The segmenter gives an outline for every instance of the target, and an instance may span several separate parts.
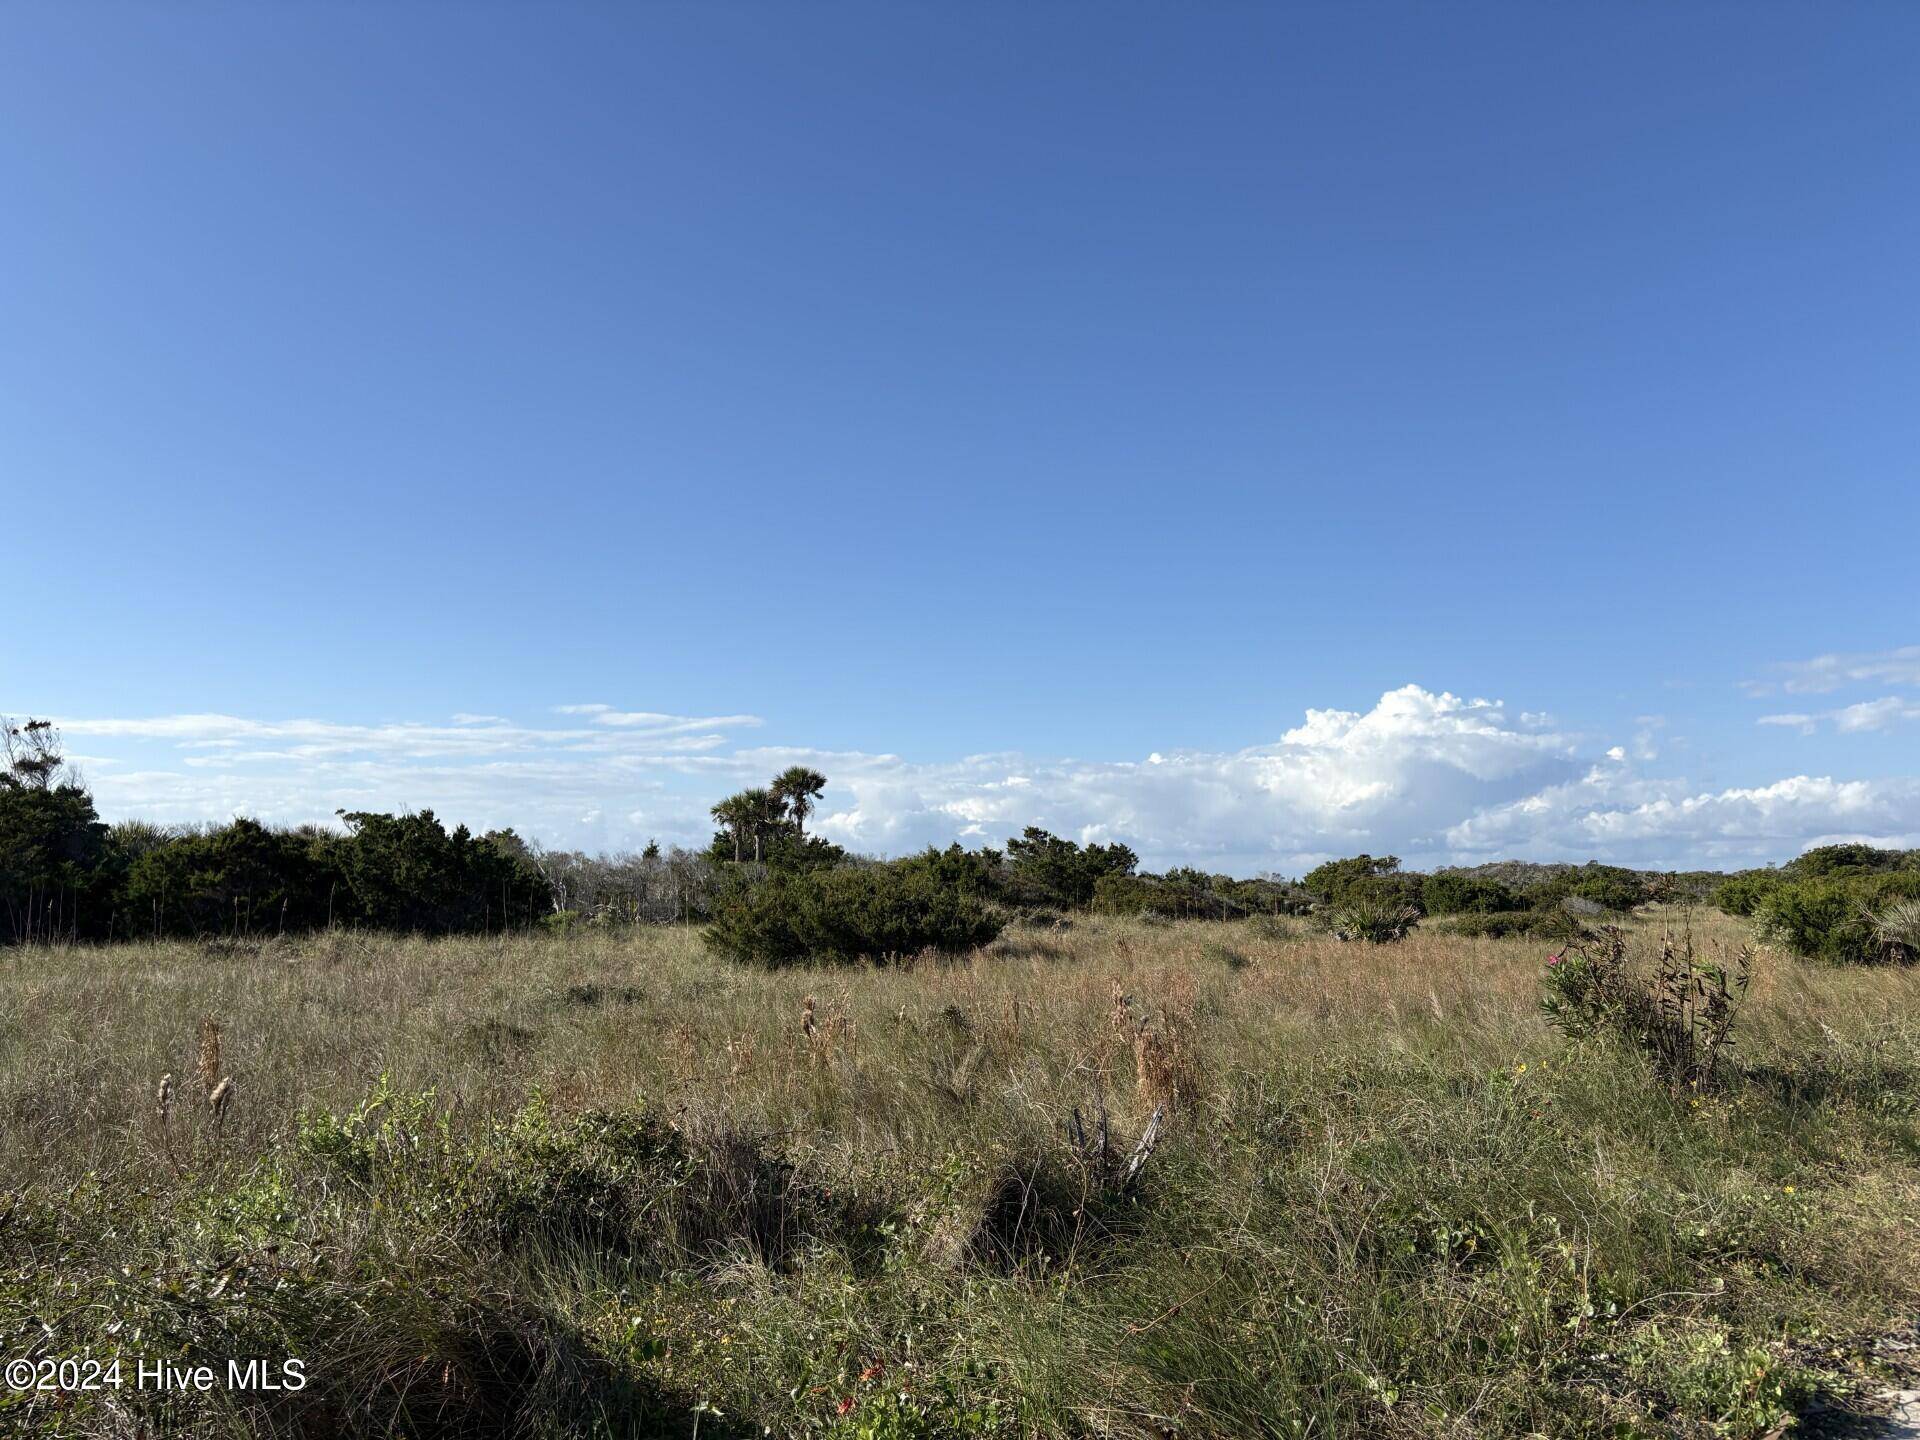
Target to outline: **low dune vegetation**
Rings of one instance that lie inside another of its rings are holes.
[[[294,1393],[6,1393],[0,1427],[46,1435],[1668,1435],[1765,1436],[1816,1398],[1837,1404],[1875,1382],[1875,1343],[1910,1321],[1920,1295],[1920,972],[1900,966],[1838,967],[1752,944],[1749,921],[1696,913],[1686,951],[1685,911],[1661,907],[1573,948],[1416,928],[1393,945],[1350,944],[1299,916],[1200,921],[1082,913],[1017,920],[964,954],[826,969],[746,965],[718,957],[696,927],[593,928],[434,940],[347,931],[255,940],[16,948],[0,957],[0,1348],[13,1355],[302,1358],[309,1381]],[[1727,980],[1730,1012],[1680,1016],[1695,1069],[1673,1069],[1657,988],[1675,960]]]
[[[1422,875],[1370,854],[1326,863],[1297,880],[1141,871],[1131,849],[1027,831],[1000,849],[951,847],[885,863],[850,856],[805,828],[824,778],[801,768],[719,804],[709,849],[589,859],[444,827],[430,816],[347,815],[342,830],[169,832],[100,824],[45,731],[14,731],[15,763],[0,778],[0,881],[18,942],[0,949],[0,1353],[36,1362],[300,1365],[299,1388],[83,1386],[55,1366],[48,1385],[0,1390],[0,1433],[64,1436],[1655,1436],[1778,1437],[1803,1414],[1865,1404],[1920,1307],[1920,978],[1911,960],[1913,854],[1840,846],[1735,877],[1512,862]]]

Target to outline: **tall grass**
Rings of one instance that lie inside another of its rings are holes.
[[[0,1353],[298,1356],[314,1379],[304,1392],[0,1398],[0,1420],[46,1434],[693,1434],[1292,1436],[1762,1435],[1813,1393],[1839,1398],[1865,1377],[1871,1345],[1920,1304],[1920,972],[1823,968],[1762,951],[1717,1091],[1671,1092],[1634,1048],[1559,1037],[1542,1020],[1543,944],[1414,932],[1395,946],[1355,946],[1285,925],[1080,920],[1065,928],[1016,927],[966,959],[884,969],[763,971],[717,962],[691,929],[423,941],[340,933],[215,951],[182,943],[0,954]],[[1747,927],[1716,917],[1702,942],[1742,944]],[[1133,1179],[1123,1174],[1156,1111],[1161,1130]]]

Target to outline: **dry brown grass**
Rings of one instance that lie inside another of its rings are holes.
[[[796,1356],[821,1343],[881,1345],[870,1333],[928,1306],[953,1306],[915,1342],[986,1362],[1048,1422],[1025,1433],[1152,1433],[1177,1418],[1190,1434],[1232,1435],[1327,1373],[1316,1403],[1374,1415],[1380,1434],[1419,1433],[1420,1408],[1366,1409],[1349,1371],[1406,1368],[1403,1384],[1452,1414],[1439,1433],[1563,1433],[1533,1408],[1524,1375],[1485,1379],[1479,1400],[1449,1388],[1449,1360],[1426,1379],[1411,1353],[1478,1355],[1456,1329],[1515,1327],[1486,1276],[1446,1258],[1395,1302],[1438,1317],[1414,1344],[1357,1289],[1391,1272],[1368,1251],[1400,1204],[1418,1246],[1471,1224],[1474,1204],[1506,1204],[1522,1230],[1551,1206],[1565,1228],[1532,1242],[1547,1266],[1563,1242],[1619,1259],[1685,1225],[1714,1234],[1779,1188],[1778,1166],[1805,1166],[1796,1188],[1826,1208],[1794,1227],[1761,1210],[1781,1265],[1818,1279],[1789,1285],[1707,1259],[1698,1274],[1734,1278],[1714,1323],[1783,1326],[1786,1311],[1831,1328],[1920,1301],[1920,1177],[1887,1146],[1920,1056],[1920,970],[1824,968],[1762,953],[1734,1054],[1757,1078],[1741,1093],[1691,1111],[1637,1089],[1631,1064],[1574,1057],[1539,1015],[1544,944],[1417,932],[1396,946],[1353,945],[1287,926],[1079,920],[1066,930],[1015,929],[967,960],[855,972],[762,971],[717,963],[688,929],[431,941],[336,933],[227,955],[184,944],[0,952],[0,1189],[54,1193],[95,1176],[136,1184],[162,1208],[289,1152],[302,1113],[351,1111],[385,1074],[395,1094],[430,1091],[455,1135],[482,1133],[541,1092],[559,1112],[656,1106],[705,1153],[776,1154],[824,1191],[922,1195],[900,1206],[913,1253],[944,1256],[933,1277],[911,1266],[841,1315],[851,1261],[788,1282],[752,1258],[653,1300],[670,1334],[762,1336],[752,1366],[719,1351],[687,1373],[779,1432]],[[1164,1250],[1124,1262],[1121,1243],[1091,1245],[1072,1167],[1052,1177],[1074,1114],[1109,1117],[1122,1155],[1155,1108],[1169,1119],[1152,1177],[1195,1177],[1161,1226],[1195,1206],[1211,1217]],[[1035,1292],[1014,1272],[1036,1225],[1045,1254],[1107,1288]],[[550,1282],[576,1325],[626,1324],[636,1302],[624,1296],[602,1314],[572,1280]],[[1697,916],[1702,941],[1744,941],[1744,922]],[[350,1215],[330,1244],[374,1245],[375,1222]],[[1556,1313],[1539,1345],[1573,1344]],[[193,1076],[193,1106],[161,1076]],[[1284,1332],[1295,1352],[1259,1350]]]
[[[248,1097],[228,1126],[235,1143],[266,1145],[305,1108],[350,1106],[385,1072],[399,1088],[434,1088],[465,1114],[508,1110],[535,1084],[590,1104],[623,1105],[642,1095],[692,1101],[720,1090],[763,1122],[832,1137],[872,1089],[897,1089],[924,1069],[930,1035],[966,1034],[962,1052],[981,1044],[984,1098],[1014,1111],[1078,1101],[1086,1075],[1101,1070],[1114,1088],[1197,1092],[1286,1048],[1403,1047],[1414,1041],[1524,1056],[1550,1043],[1538,1015],[1541,943],[1416,934],[1394,947],[1366,947],[1310,935],[1274,939],[1253,928],[1082,920],[1066,933],[1016,931],[970,961],[864,972],[851,984],[803,971],[761,971],[715,964],[690,930],[432,941],[341,934],[269,945],[257,957],[214,957],[187,943],[0,953],[0,1149],[18,1174],[110,1167],[136,1159],[159,1076],[192,1073],[205,1095],[230,1074]],[[1741,1025],[1746,1050],[1817,1047],[1837,1035],[1865,1044],[1920,1015],[1920,970],[1828,969],[1765,954]],[[1230,972],[1205,955],[1224,931],[1250,964]],[[1745,925],[1714,915],[1699,924],[1729,942],[1744,938]],[[810,1062],[792,1064],[796,1021]],[[868,1127],[900,1107],[865,1112]]]

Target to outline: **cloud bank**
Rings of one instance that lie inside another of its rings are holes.
[[[479,828],[511,824],[547,843],[607,849],[660,841],[702,845],[712,831],[705,809],[721,795],[794,762],[813,765],[832,779],[814,828],[854,850],[891,855],[936,843],[997,843],[1031,824],[1084,840],[1126,840],[1155,868],[1182,862],[1239,873],[1300,870],[1327,856],[1371,849],[1425,864],[1508,858],[1604,860],[1641,865],[1743,865],[1787,858],[1809,845],[1846,837],[1920,844],[1920,778],[1848,780],[1803,775],[1717,791],[1643,773],[1658,717],[1643,717],[1630,745],[1608,744],[1563,728],[1549,716],[1409,685],[1385,693],[1369,710],[1311,709],[1276,741],[1233,752],[1167,750],[1128,760],[1084,760],[1003,753],[934,761],[795,745],[743,745],[741,733],[762,725],[753,715],[682,716],[581,702],[553,707],[555,723],[534,726],[467,712],[439,724],[256,720],[218,714],[59,721],[107,816],[190,823],[246,814],[281,823],[329,821],[337,809],[430,809]]]

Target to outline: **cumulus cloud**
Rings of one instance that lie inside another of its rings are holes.
[[[1277,742],[1236,752],[1156,751],[1141,761],[1041,761],[1022,755],[981,755],[944,765],[915,764],[895,757],[812,754],[808,759],[834,778],[828,810],[814,822],[820,832],[856,849],[895,852],[959,838],[998,841],[1032,823],[1084,841],[1125,839],[1155,863],[1191,863],[1241,871],[1297,866],[1354,848],[1425,854],[1441,844],[1445,827],[1461,815],[1549,784],[1576,768],[1574,742],[1535,716],[1513,717],[1500,702],[1464,699],[1409,686],[1384,694],[1371,711],[1312,710]]]
[[[1841,782],[1828,777],[1797,776],[1762,786],[1695,792],[1682,780],[1654,780],[1596,767],[1574,781],[1468,817],[1447,832],[1448,851],[1461,860],[1490,859],[1517,854],[1539,859],[1579,860],[1593,857],[1654,866],[1739,867],[1789,857],[1812,845],[1859,839],[1905,848],[1920,834],[1920,778]]]
[[[814,829],[859,852],[893,854],[952,841],[998,844],[1032,824],[1084,841],[1126,840],[1155,868],[1181,862],[1240,873],[1299,870],[1333,854],[1392,851],[1415,865],[1500,858],[1605,859],[1641,865],[1742,864],[1787,858],[1809,844],[1842,837],[1909,843],[1920,830],[1920,779],[1841,780],[1803,776],[1745,787],[1710,789],[1643,773],[1659,718],[1639,716],[1631,745],[1593,741],[1540,713],[1407,684],[1363,710],[1312,709],[1275,741],[1228,753],[1160,748],[1139,759],[1088,760],[996,752],[943,761],[802,746],[741,745],[739,732],[760,724],[754,716],[682,716],[597,703],[554,707],[560,722],[525,726],[497,717],[462,713],[446,724],[265,721],[215,714],[59,722],[103,766],[92,775],[104,814],[174,821],[219,820],[241,812],[284,823],[329,819],[335,810],[426,808],[481,828],[509,824],[552,844],[619,848],[647,840],[700,845],[712,831],[706,808],[724,793],[801,762],[831,778]]]
[[[1771,678],[1745,682],[1745,688],[1754,695],[1785,693],[1828,693],[1852,683],[1920,687],[1920,644],[1875,652],[1823,654],[1807,660],[1774,664]]]

